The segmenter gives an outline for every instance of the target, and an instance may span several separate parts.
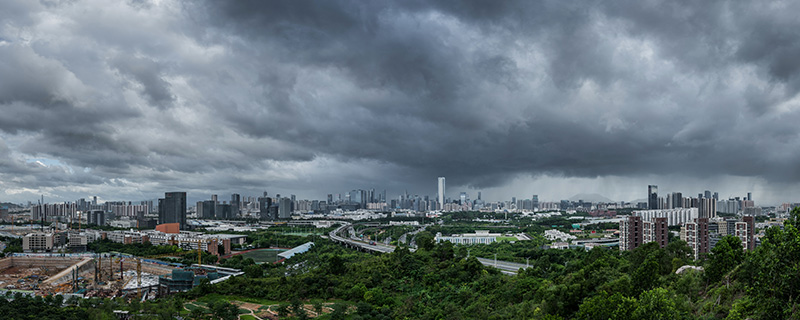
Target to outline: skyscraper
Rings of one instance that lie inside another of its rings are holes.
[[[291,217],[291,205],[292,203],[290,198],[280,198],[279,201],[279,205],[278,218],[281,219],[290,219]]]
[[[259,197],[257,200],[259,204],[259,209],[260,219],[262,220],[266,220],[274,218],[270,216],[269,211],[270,207],[272,206],[272,202],[271,198],[267,197],[265,191],[265,195],[263,197]]]
[[[684,201],[682,195],[682,193],[678,192],[673,192],[672,195],[672,201],[671,208],[680,208],[684,207]]]
[[[438,197],[439,205],[443,208],[444,208],[445,198],[445,177],[439,177],[438,180]]]
[[[241,205],[241,196],[238,194],[234,193],[231,197],[231,202],[230,202],[232,213],[234,216],[238,216]]]
[[[164,199],[159,199],[159,224],[168,223],[179,223],[180,226],[180,230],[185,230],[186,226],[186,213],[187,209],[186,192],[167,192]]]
[[[659,209],[658,188],[656,185],[649,185],[648,188],[648,209]]]

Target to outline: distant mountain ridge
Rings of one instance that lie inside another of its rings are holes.
[[[0,203],[0,208],[5,208],[14,209],[21,208],[16,204],[6,202],[2,203]]]
[[[592,203],[601,202],[616,202],[602,195],[594,193],[588,194],[580,193],[582,194],[577,194],[569,198],[568,200],[573,201],[577,201],[582,200],[586,202],[594,202]]]

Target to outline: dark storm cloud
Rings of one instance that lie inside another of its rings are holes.
[[[126,56],[121,56],[116,58],[111,62],[115,68],[125,75],[131,77],[143,87],[142,92],[151,104],[163,108],[169,107],[175,98],[170,90],[170,86],[162,77],[162,67],[157,63],[151,59]]]
[[[790,2],[681,1],[577,2],[553,1],[161,1],[129,1],[106,5],[85,1],[10,1],[0,6],[0,78],[0,135],[8,154],[0,163],[8,173],[74,181],[78,186],[107,185],[131,194],[156,194],[166,187],[198,191],[274,188],[308,189],[316,195],[342,189],[387,185],[399,188],[433,187],[432,177],[447,175],[449,186],[502,187],[519,178],[546,175],[586,178],[667,175],[708,178],[724,175],[754,177],[770,182],[789,182],[800,178],[795,159],[800,158],[800,139],[794,125],[800,121],[800,21],[795,17],[800,5]],[[31,158],[56,159],[65,166],[33,166]],[[37,185],[14,180],[4,187],[37,189]]]
[[[275,137],[343,157],[362,157],[397,163],[433,175],[444,174],[460,182],[486,186],[501,184],[507,176],[519,173],[560,173],[572,176],[633,175],[647,173],[766,175],[772,179],[797,178],[767,169],[772,164],[785,165],[784,160],[770,158],[769,149],[798,146],[797,137],[772,140],[773,130],[766,124],[798,118],[794,109],[780,116],[768,112],[797,95],[795,64],[799,63],[797,20],[789,17],[793,4],[765,6],[734,2],[594,2],[590,3],[538,2],[394,2],[386,3],[337,1],[292,3],[284,2],[237,1],[208,3],[206,16],[216,31],[247,42],[270,59],[296,68],[261,70],[260,81],[268,98],[255,107],[266,111],[252,121],[275,119],[292,126],[242,127],[244,133]],[[381,91],[385,99],[373,104],[355,98],[333,105],[318,100],[314,106],[291,99],[307,93],[296,77],[301,68],[334,73],[363,92]],[[596,91],[587,101],[575,101],[589,85]],[[326,117],[344,125],[334,130],[323,123]],[[754,148],[763,153],[741,154],[742,147]],[[749,142],[756,135],[764,144]],[[731,75],[743,77],[735,83]]]

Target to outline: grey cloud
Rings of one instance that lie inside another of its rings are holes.
[[[170,89],[169,83],[163,79],[163,67],[151,59],[145,58],[126,56],[119,56],[111,61],[112,65],[124,75],[131,77],[143,87],[142,92],[151,104],[160,108],[165,108],[170,106],[174,102],[175,98]]]
[[[167,188],[198,191],[272,188],[311,189],[318,194],[340,188],[388,185],[396,189],[434,185],[431,177],[448,176],[448,184],[484,188],[502,187],[519,177],[559,176],[580,178],[678,176],[712,180],[721,175],[751,177],[772,183],[790,183],[800,177],[793,160],[800,156],[800,140],[794,128],[800,116],[794,100],[800,90],[800,48],[795,3],[761,4],[729,1],[635,1],[627,2],[501,1],[403,1],[391,2],[339,1],[293,2],[286,1],[176,2],[126,1],[85,15],[69,8],[94,5],[88,0],[41,6],[19,0],[0,6],[0,16],[11,20],[0,32],[11,44],[0,45],[0,132],[22,141],[7,148],[21,157],[53,157],[75,168],[91,168],[90,172],[54,177],[89,185],[103,183],[123,191],[150,184],[159,190],[136,191],[151,193]],[[43,10],[69,21],[51,38],[39,12]],[[49,176],[6,158],[4,164],[20,174]],[[28,42],[11,39],[19,28],[32,30]]]

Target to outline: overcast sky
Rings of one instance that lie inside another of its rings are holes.
[[[710,189],[725,197],[753,192],[758,205],[800,201],[800,2],[702,1],[344,1],[3,0],[0,4],[0,201],[34,201],[42,193],[50,201],[69,201],[94,195],[106,200],[152,199],[174,190],[187,191],[191,200],[236,192],[251,196],[264,191],[319,199],[356,188],[386,190],[390,198],[402,192],[435,196],[437,176],[446,176],[449,197],[466,190],[474,199],[479,189],[488,201],[538,194],[542,201],[554,201],[582,193],[598,193],[616,200],[644,199],[648,184],[657,184],[661,192],[680,191],[689,196]]]

